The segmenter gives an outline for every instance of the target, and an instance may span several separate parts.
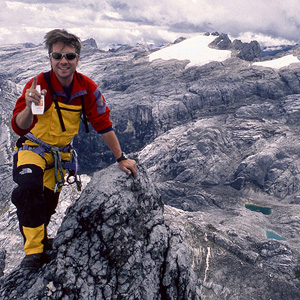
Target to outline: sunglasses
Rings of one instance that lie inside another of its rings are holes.
[[[54,59],[56,60],[60,60],[64,57],[68,60],[75,60],[73,59],[77,58],[78,54],[73,52],[67,53],[52,52],[51,54],[50,52],[50,56]]]

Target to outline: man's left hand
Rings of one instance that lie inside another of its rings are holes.
[[[132,175],[136,180],[137,176],[137,169],[135,160],[130,159],[126,159],[119,162],[119,165],[121,169],[122,170],[128,174],[128,175]]]

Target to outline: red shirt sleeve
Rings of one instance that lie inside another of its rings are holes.
[[[92,125],[95,130],[100,133],[112,130],[112,123],[110,119],[109,120],[110,114],[110,110],[106,103],[106,101],[100,90],[96,84],[92,80],[87,77],[84,77],[87,83],[87,87],[86,87],[88,94],[85,99],[85,103],[87,118]]]

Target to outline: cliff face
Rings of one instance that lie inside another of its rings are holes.
[[[189,246],[193,269],[198,277],[198,292],[202,299],[237,299],[242,300],[253,299],[257,300],[262,299],[297,299],[299,295],[299,256],[293,245],[289,243],[272,239],[266,239],[264,230],[265,220],[264,215],[250,214],[242,208],[238,209],[206,209],[199,212],[188,212],[177,210],[170,206],[165,206],[165,222],[181,230],[184,234],[184,239]],[[225,198],[229,196],[224,193]]]

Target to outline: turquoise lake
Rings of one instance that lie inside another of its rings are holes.
[[[266,230],[266,234],[268,239],[282,240],[284,241],[288,240],[285,238],[280,236],[274,232],[272,231]]]
[[[268,207],[260,206],[252,204],[245,204],[245,207],[250,210],[253,211],[263,213],[265,215],[270,215],[272,213],[272,209]]]

